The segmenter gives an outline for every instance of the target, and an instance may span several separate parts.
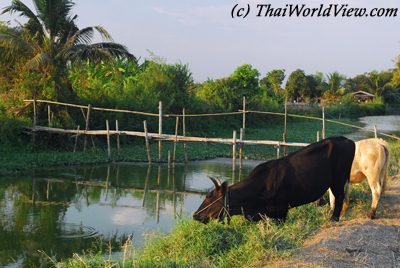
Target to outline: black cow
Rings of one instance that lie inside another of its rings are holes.
[[[335,197],[335,205],[331,219],[338,222],[341,213],[344,197],[344,186],[349,180],[350,172],[355,152],[355,142],[344,137],[332,137],[310,145],[283,158],[266,162],[256,166],[246,179],[231,186],[226,182],[222,183],[218,180],[211,178],[215,186],[213,190],[209,192],[198,210],[194,213],[193,218],[201,222],[206,223],[211,219],[223,220],[225,216],[244,215],[247,219],[258,221],[265,215],[284,222],[289,208],[298,206],[315,201],[320,198],[330,187]]]

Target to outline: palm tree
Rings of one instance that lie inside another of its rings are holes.
[[[345,76],[337,72],[334,72],[327,75],[327,81],[330,93],[335,95],[336,93],[337,95],[338,91],[343,85],[344,79],[345,81]]]
[[[101,26],[96,26],[79,29],[76,24],[77,15],[71,16],[71,10],[74,4],[71,0],[32,0],[35,8],[35,12],[19,0],[13,0],[10,6],[5,7],[1,14],[7,13],[12,14],[16,13],[27,19],[26,23],[15,28],[0,28],[0,48],[2,60],[13,61],[17,59],[22,60],[23,69],[29,72],[37,72],[42,75],[46,75],[54,81],[55,87],[55,98],[62,99],[60,98],[68,99],[73,96],[72,86],[68,78],[68,66],[85,61],[111,61],[117,58],[124,58],[136,60],[134,56],[128,52],[127,48],[120,44],[114,43],[112,38],[108,32]],[[97,43],[92,43],[95,31],[101,35],[103,42]]]

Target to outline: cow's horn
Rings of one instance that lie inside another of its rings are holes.
[[[217,180],[214,178],[210,176],[209,177],[212,181],[214,184],[216,188],[220,187],[221,183],[220,183],[219,179]]]
[[[216,180],[218,183],[220,187],[222,184],[219,177],[217,175]]]

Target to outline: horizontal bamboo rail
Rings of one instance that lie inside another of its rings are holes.
[[[107,134],[112,135],[123,135],[141,137],[145,137],[146,133],[142,132],[132,131],[123,131],[109,130],[107,133],[107,130],[87,130],[89,131],[70,129],[63,129],[47,127],[37,126],[35,128],[25,127],[25,128],[34,132],[44,132],[64,134],[95,135],[100,135],[106,136]],[[232,138],[217,138],[197,137],[193,137],[177,135],[151,133],[147,133],[147,137],[150,139],[163,140],[172,141],[195,142],[215,143],[219,143],[232,144],[235,140]],[[236,144],[261,145],[286,146],[297,147],[303,147],[309,145],[308,143],[292,142],[287,142],[264,140],[260,141],[252,140],[242,140],[244,141],[237,140]]]
[[[103,111],[110,112],[115,112],[133,114],[149,116],[153,116],[157,117],[160,115],[153,113],[149,113],[145,112],[135,111],[120,109],[103,108],[95,107],[91,107],[91,110]],[[88,109],[88,106],[72,104],[60,102],[44,100],[36,100],[36,103],[43,103],[52,104],[70,107],[85,109]],[[24,102],[32,103],[35,101],[33,100],[24,100]]]
[[[185,117],[201,117],[214,116],[218,116],[235,115],[241,115],[244,113],[242,112],[223,112],[219,113],[212,113],[194,114],[185,114]],[[183,115],[181,114],[166,114],[165,117],[183,117]]]
[[[153,113],[144,112],[128,110],[120,109],[105,108],[95,107],[91,107],[92,110],[111,112],[115,112],[133,114],[148,116],[160,117],[159,116],[159,114]],[[79,108],[84,109],[88,109],[88,106],[73,104],[66,103],[62,102],[43,100],[36,100],[36,103],[42,103],[58,105],[69,107]],[[193,114],[187,114],[184,116],[189,117],[197,117],[218,116],[235,115],[239,114],[243,114],[243,112],[225,112],[221,113],[215,113]],[[180,114],[166,114],[162,116],[165,117],[181,117],[184,115]],[[35,102],[34,100],[30,99],[28,100],[24,100],[24,102],[31,103]]]
[[[364,131],[374,133],[374,130],[368,129],[366,129],[363,127],[355,125],[337,121],[335,120],[325,119],[326,122],[332,123],[354,128]],[[274,112],[267,112],[250,110],[246,110],[245,113],[263,114],[270,115],[274,115],[285,116],[285,114],[284,113]],[[292,114],[287,114],[287,116],[291,117],[309,119],[322,121],[324,119],[322,118],[310,116],[307,116]],[[378,132],[380,135],[398,140],[400,140],[400,138],[394,135],[389,134],[382,132]],[[243,110],[238,110],[242,111],[243,114]]]

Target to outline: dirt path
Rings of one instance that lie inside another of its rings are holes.
[[[400,268],[400,178],[390,180],[385,195],[382,197],[380,209],[384,210],[384,216],[374,220],[362,219],[341,222],[320,230],[317,234],[305,241],[304,246],[293,253],[291,261],[285,261],[274,263],[273,267],[391,267]]]

